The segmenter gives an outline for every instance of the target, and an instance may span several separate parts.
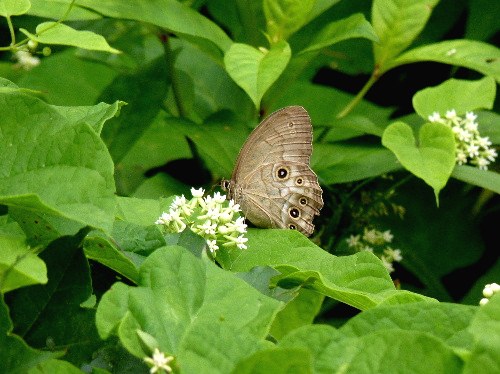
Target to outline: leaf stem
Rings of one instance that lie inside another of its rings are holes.
[[[368,91],[379,78],[380,76],[380,69],[376,66],[372,74],[369,79],[358,93],[347,105],[341,112],[337,114],[336,118],[339,119],[343,118],[349,114],[363,98]]]

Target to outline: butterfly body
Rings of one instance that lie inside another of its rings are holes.
[[[314,231],[313,219],[319,212],[323,205],[322,191],[318,183],[317,177],[310,168],[309,164],[312,151],[312,128],[310,119],[305,109],[299,106],[290,106],[275,112],[265,119],[250,135],[240,152],[230,181],[226,182],[225,186],[229,193],[229,197],[239,204],[247,219],[257,226],[264,227],[287,228],[296,229],[308,236]]]

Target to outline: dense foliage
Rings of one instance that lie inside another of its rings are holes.
[[[499,2],[482,0],[343,0],[126,0],[0,0],[0,223],[0,373],[94,372],[101,373],[179,372],[183,373],[318,372],[499,373],[500,367],[500,314],[498,237],[500,178],[496,161],[500,132],[496,87],[500,81]],[[311,239],[291,230],[246,228],[239,212],[219,194],[202,198],[202,187],[211,195],[221,179],[230,177],[239,149],[254,126],[273,111],[289,105],[301,105],[310,113],[315,132],[311,164],[323,189],[324,206]],[[223,229],[211,221],[201,224],[217,208]]]

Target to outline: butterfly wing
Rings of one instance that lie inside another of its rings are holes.
[[[297,229],[307,235],[311,235],[314,229],[313,220],[323,206],[322,191],[317,181],[317,177],[310,168],[309,164],[312,151],[312,128],[310,119],[305,109],[299,106],[290,106],[282,109],[272,114],[261,123],[251,134],[241,150],[230,183],[230,194],[241,206],[248,219],[257,226],[266,227],[289,228]]]

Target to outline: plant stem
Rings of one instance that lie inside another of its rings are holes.
[[[343,118],[348,115],[363,98],[367,92],[373,85],[377,81],[380,76],[380,70],[376,66],[370,78],[363,87],[348,105],[339,113],[338,113],[336,118],[339,119]]]

